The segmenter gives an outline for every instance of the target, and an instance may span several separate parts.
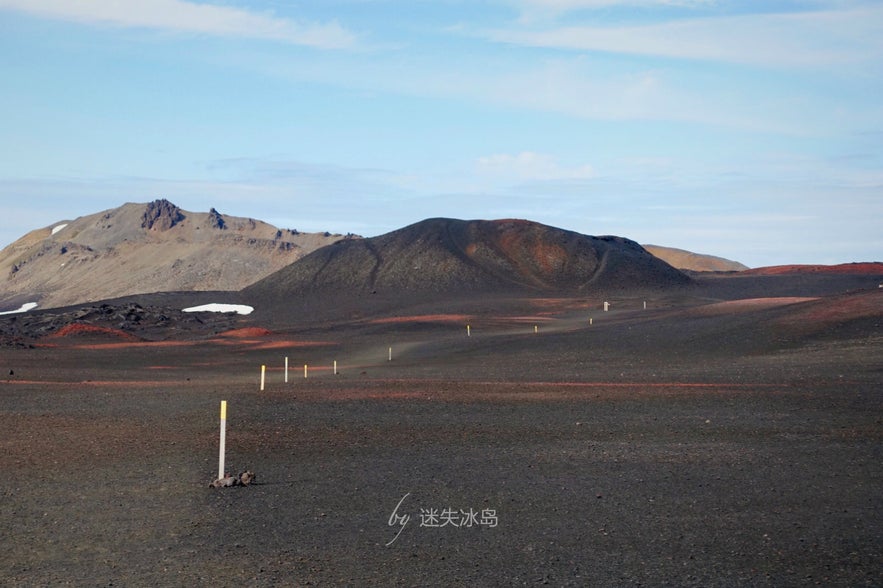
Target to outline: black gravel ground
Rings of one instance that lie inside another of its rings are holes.
[[[54,347],[0,348],[0,467],[5,474],[0,503],[0,570],[4,585],[138,586],[468,585],[645,586],[878,586],[883,584],[883,375],[880,297],[861,302],[873,312],[839,319],[834,330],[806,331],[784,307],[699,316],[669,299],[604,315],[578,301],[528,302],[514,313],[474,316],[470,338],[458,316],[394,322],[305,323],[301,329],[227,339],[217,337],[218,324],[199,337],[153,345],[97,335],[52,340]],[[212,490],[207,485],[217,474],[219,400],[228,400],[227,462],[231,471],[254,470],[256,485]],[[268,365],[266,390],[259,391],[259,365]],[[290,356],[289,383],[283,383],[282,357]]]

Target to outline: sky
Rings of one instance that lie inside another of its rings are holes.
[[[134,202],[166,198],[183,209],[257,218],[283,228],[376,236],[433,216],[472,219],[523,218],[591,235],[612,235],[729,258],[753,267],[794,263],[828,264],[883,259],[883,1],[853,0],[101,0],[0,0],[0,248],[34,229]]]

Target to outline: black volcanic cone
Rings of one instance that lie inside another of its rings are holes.
[[[575,293],[636,288],[663,288],[690,282],[690,278],[649,253],[633,241],[618,237],[595,237],[523,220],[471,221],[437,218],[426,220],[374,238],[338,242],[318,250],[243,290],[245,299],[275,300],[306,295],[372,295],[395,296],[404,294],[527,293]]]

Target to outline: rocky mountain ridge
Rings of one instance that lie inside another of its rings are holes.
[[[0,252],[0,305],[8,307],[34,301],[42,307],[57,307],[136,294],[167,291],[238,290],[276,271],[318,248],[354,236],[332,235],[328,233],[301,233],[295,230],[283,230],[261,221],[224,215],[213,208],[208,214],[184,211],[164,198],[145,204],[133,203],[32,231]]]

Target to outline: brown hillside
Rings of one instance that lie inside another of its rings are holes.
[[[0,252],[0,303],[10,307],[36,301],[42,309],[150,292],[177,291],[238,290],[274,272],[316,249],[343,238],[326,234],[301,234],[296,231],[282,230],[261,221],[223,215],[213,209],[208,213],[195,213],[182,210],[165,199],[145,204],[128,203],[118,208],[64,222],[29,233]]]
[[[679,269],[693,271],[741,271],[749,268],[741,263],[723,258],[705,254],[700,254],[680,249],[653,245],[642,245],[645,249],[653,255],[661,259],[670,265]]]

